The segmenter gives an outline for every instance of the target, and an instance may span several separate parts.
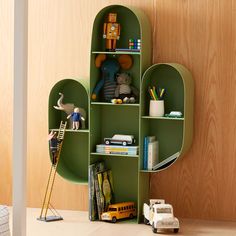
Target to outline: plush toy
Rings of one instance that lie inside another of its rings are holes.
[[[80,110],[77,106],[75,109],[74,107],[74,112],[67,116],[67,120],[68,119],[71,117],[72,117],[73,123],[73,130],[78,130],[81,126],[81,120],[85,121],[83,120],[85,120],[81,115]]]
[[[132,79],[130,75],[127,73],[122,73],[117,75],[117,86],[115,92],[115,97],[122,100],[123,103],[135,103],[135,97],[137,97],[139,93],[137,89],[135,87],[131,86]]]
[[[109,58],[104,54],[100,54],[95,58],[95,63],[96,67],[101,68],[102,75],[101,78],[94,88],[91,98],[92,100],[96,100],[99,93],[102,88],[103,90],[103,98],[106,102],[110,102],[115,96],[115,90],[117,85],[116,82],[116,74],[119,72],[120,68],[124,70],[128,70],[132,65],[132,57],[129,55],[120,55],[117,59],[115,58]]]

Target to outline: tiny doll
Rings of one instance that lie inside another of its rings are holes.
[[[51,131],[49,135],[48,136],[49,143],[50,149],[52,156],[52,164],[55,165],[56,165],[56,164],[58,160],[58,144],[63,140],[58,139],[57,136],[57,132]]]
[[[74,112],[67,116],[67,120],[68,119],[71,117],[72,117],[73,125],[73,130],[78,130],[81,126],[81,120],[85,120],[84,119],[81,115],[80,110],[78,107],[75,107],[74,110]]]

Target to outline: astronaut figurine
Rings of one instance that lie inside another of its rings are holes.
[[[106,40],[106,50],[109,51],[115,51],[116,45],[116,40],[119,40],[120,36],[120,24],[116,22],[117,18],[117,14],[115,13],[109,13],[108,18],[108,22],[104,23],[103,30],[103,38],[107,39]]]

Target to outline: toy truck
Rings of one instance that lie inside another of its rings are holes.
[[[179,229],[179,221],[173,214],[173,207],[169,204],[161,203],[157,199],[155,204],[155,200],[151,200],[149,205],[145,203],[144,204],[143,208],[144,218],[144,223],[147,224],[151,224],[153,233],[157,233],[157,230],[162,229],[173,229],[174,233],[178,233]]]

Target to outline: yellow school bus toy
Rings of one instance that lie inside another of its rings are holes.
[[[113,204],[109,205],[108,210],[107,212],[102,213],[101,218],[102,220],[106,221],[110,221],[114,223],[118,220],[121,219],[127,218],[131,218],[131,219],[137,215],[135,206],[134,202],[123,202],[121,203]]]

